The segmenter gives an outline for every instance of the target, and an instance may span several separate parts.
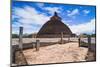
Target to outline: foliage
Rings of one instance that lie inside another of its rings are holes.
[[[29,38],[36,37],[36,33],[32,34],[23,34],[23,38]],[[17,34],[12,34],[12,38],[19,38],[19,35]]]
[[[96,34],[84,34],[86,33],[78,35],[81,37],[90,37],[88,36],[92,37],[96,37]]]
[[[18,38],[20,36],[17,34],[12,34],[12,38]]]

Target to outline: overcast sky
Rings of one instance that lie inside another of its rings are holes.
[[[96,24],[95,19],[96,21],[95,16],[96,9],[95,11],[95,6],[90,6],[76,5],[60,4],[44,3],[28,2],[17,1],[13,1],[12,4],[12,33],[18,33],[19,31],[19,27],[22,26],[24,27],[24,33],[29,33],[29,34],[31,33],[38,32],[40,28],[41,28],[43,24],[47,22],[54,13],[56,11],[58,14],[62,19],[63,23],[64,23],[70,28],[73,33],[80,34],[84,33],[91,34],[95,33],[95,22]]]

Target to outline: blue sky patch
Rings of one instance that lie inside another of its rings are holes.
[[[84,33],[91,34],[95,33],[95,25],[96,21],[95,23],[96,17],[96,7],[94,6],[79,5],[65,4],[61,4],[45,3],[31,2],[27,2],[23,1],[25,2],[19,1],[12,1],[12,33],[16,33],[20,32],[18,30],[20,26],[23,26],[24,28],[24,33],[34,33],[38,32],[40,28],[41,28],[43,24],[47,22],[49,19],[50,21],[50,17],[53,16],[54,12],[56,11],[58,14],[62,19],[63,23],[64,23],[69,26],[69,27],[73,33],[80,34]]]

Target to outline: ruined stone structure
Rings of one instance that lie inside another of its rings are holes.
[[[35,37],[40,38],[57,38],[61,37],[61,33],[63,32],[63,36],[66,37],[73,36],[72,32],[71,31],[68,26],[64,24],[61,20],[61,19],[55,11],[54,16],[51,17],[50,20],[45,23],[42,27],[37,34],[37,36]]]

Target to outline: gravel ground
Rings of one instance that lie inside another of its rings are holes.
[[[40,42],[57,42],[62,38],[23,38],[23,43],[27,43],[36,42],[36,40],[40,40]],[[19,43],[19,39],[17,38],[13,38],[12,41],[12,45],[18,45]],[[71,41],[78,41],[78,38],[70,38]],[[63,38],[64,40],[68,40],[68,38]]]

